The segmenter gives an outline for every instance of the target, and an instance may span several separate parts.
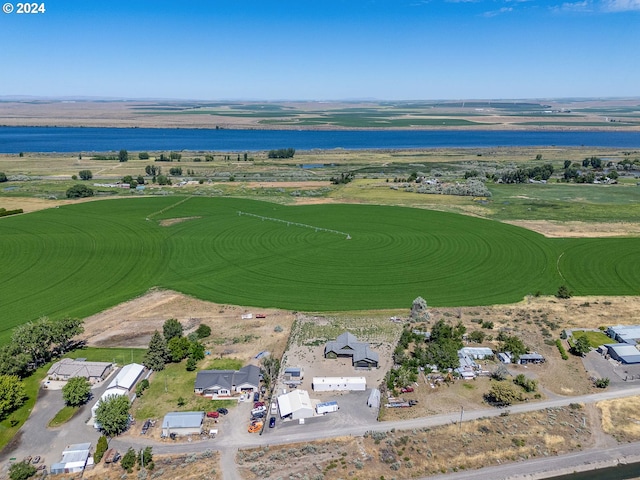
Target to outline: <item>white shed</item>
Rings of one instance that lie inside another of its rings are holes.
[[[311,401],[308,392],[304,390],[298,390],[296,389],[286,394],[280,395],[277,400],[281,418],[289,417],[295,420],[313,417],[314,415],[314,409]]]
[[[312,384],[313,391],[366,391],[366,381],[365,377],[313,377]]]

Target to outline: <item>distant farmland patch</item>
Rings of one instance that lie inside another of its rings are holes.
[[[447,213],[407,208],[360,205],[321,205],[287,206],[249,200],[225,198],[182,198],[171,197],[114,200],[78,204],[1,219],[0,224],[0,251],[4,252],[0,282],[0,341],[6,340],[12,327],[44,315],[55,318],[67,315],[84,317],[139,295],[154,286],[176,290],[205,300],[238,305],[283,308],[302,311],[339,311],[407,307],[419,294],[436,306],[477,305],[515,302],[532,293],[554,294],[564,282],[575,295],[637,295],[640,282],[640,239],[549,239],[527,230],[493,221]],[[160,226],[163,220],[189,218],[168,228]],[[348,232],[349,239],[330,231]]]

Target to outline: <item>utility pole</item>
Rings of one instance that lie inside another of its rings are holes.
[[[460,419],[459,426],[459,430],[461,431],[463,415],[464,408],[462,405],[461,407]]]

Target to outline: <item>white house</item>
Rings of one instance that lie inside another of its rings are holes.
[[[314,409],[311,401],[308,392],[304,390],[300,390],[296,389],[286,394],[281,395],[277,397],[279,411],[282,418],[289,417],[294,420],[309,418],[314,416]]]
[[[314,391],[366,391],[366,381],[365,377],[313,377],[312,382],[312,387]]]

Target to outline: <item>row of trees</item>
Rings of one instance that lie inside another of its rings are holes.
[[[15,328],[13,332],[9,343],[0,347],[0,374],[15,375],[23,378],[37,368],[55,357],[63,354],[70,350],[73,345],[72,339],[83,332],[82,320],[71,318],[66,318],[59,320],[51,320],[44,317],[36,321],[26,323]]]
[[[201,324],[198,329],[187,337],[183,337],[183,328],[181,323],[175,319],[168,319],[163,326],[163,333],[155,331],[150,341],[148,349],[144,356],[143,363],[146,367],[152,370],[157,371],[163,370],[166,363],[172,362],[177,363],[188,357],[186,368],[189,372],[195,370],[197,361],[201,360],[205,357],[204,345],[199,342],[200,339],[208,337],[211,333],[211,329],[207,325]]]
[[[295,149],[293,148],[282,148],[284,149],[280,149],[270,150],[268,153],[268,158],[273,159],[278,159],[293,158],[295,154]]]
[[[94,195],[94,191],[89,187],[85,185],[80,184],[76,184],[66,190],[66,197],[72,199],[77,198],[81,198],[90,197]]]

